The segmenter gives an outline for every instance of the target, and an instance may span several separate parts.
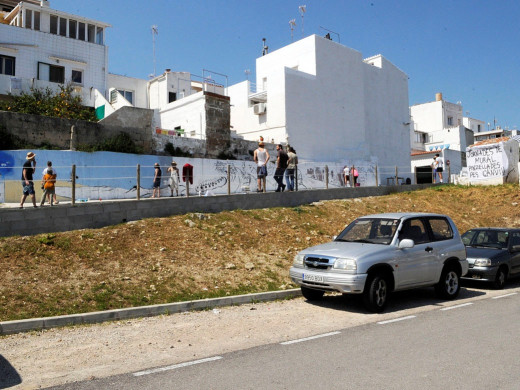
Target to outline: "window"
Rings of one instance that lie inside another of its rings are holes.
[[[0,74],[15,76],[15,58],[13,57],[6,56],[0,55]]]
[[[85,39],[85,23],[79,22],[78,35],[78,39],[84,41]]]
[[[477,125],[477,132],[481,132],[481,125],[479,125],[481,124]]]
[[[40,29],[40,12],[34,11],[34,24],[33,29],[39,31]]]
[[[67,19],[59,17],[59,35],[63,36],[67,36]]]
[[[447,122],[448,126],[452,126],[453,124],[453,117],[449,116],[448,115]]]
[[[72,38],[76,39],[77,37],[77,21],[73,20],[69,20],[69,37]]]
[[[102,45],[104,40],[103,38],[104,34],[103,28],[97,27],[96,32],[96,43]]]
[[[118,91],[129,103],[133,104],[133,91],[119,90]]]
[[[51,15],[50,18],[50,33],[55,34],[59,33],[58,32],[58,17],[54,15]]]
[[[90,42],[94,43],[95,41],[95,26],[90,24],[88,26],[88,42]]]
[[[176,93],[174,92],[169,92],[168,97],[168,103],[170,103],[177,100],[176,95]]]
[[[71,77],[71,78],[72,83],[79,84],[83,84],[82,77],[83,72],[78,70],[72,70]]]
[[[64,83],[64,67],[56,66],[44,63],[38,62],[38,80],[48,81],[58,83]]]
[[[434,240],[437,241],[445,240],[453,238],[453,233],[449,224],[447,220],[442,218],[429,218],[429,222],[433,235]]]
[[[411,219],[405,221],[400,234],[399,239],[401,240],[406,239],[410,239],[414,241],[415,245],[429,242],[429,237],[424,225],[423,221],[420,219]]]
[[[23,27],[30,29],[32,28],[32,11],[30,10],[26,10],[25,13],[25,26]]]

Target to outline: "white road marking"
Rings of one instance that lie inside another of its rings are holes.
[[[441,309],[439,310],[444,311],[458,308],[468,306],[474,304],[470,302],[468,303],[466,303],[453,306],[447,307]]]
[[[503,295],[492,297],[492,299],[497,299],[511,296],[519,294],[515,292],[512,293],[511,293]]]
[[[175,369],[189,366],[207,362],[218,360],[224,358],[221,356],[214,356],[216,357],[212,357],[193,361],[187,362],[159,368],[142,371],[134,373],[132,374],[135,376],[142,376]]]
[[[377,323],[381,325],[391,323],[409,319],[416,318],[415,314],[410,316],[402,317],[390,320],[388,320],[377,322]]]
[[[300,339],[283,342],[279,343],[282,345],[287,345],[302,342],[311,340],[319,338],[326,337],[342,333],[338,331],[334,331],[336,332],[324,333],[326,334],[317,335]]]

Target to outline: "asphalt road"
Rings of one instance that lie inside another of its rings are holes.
[[[439,306],[431,310],[345,329],[339,322],[335,331],[303,339],[271,344],[176,365],[162,367],[57,387],[52,389],[347,389],[518,389],[520,381],[520,340],[519,333],[520,313],[520,293],[504,290],[501,294],[450,306]]]

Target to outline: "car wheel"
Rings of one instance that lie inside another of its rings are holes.
[[[497,271],[497,272],[493,285],[495,289],[503,289],[505,285],[507,278],[507,273],[506,269],[503,268],[505,267],[500,267]]]
[[[301,290],[302,294],[307,300],[311,301],[318,300],[322,298],[324,294],[324,291],[317,290],[304,287],[301,287]]]
[[[458,296],[460,289],[460,277],[456,270],[453,266],[445,266],[441,274],[441,278],[435,287],[436,292],[439,297],[445,299],[454,299]]]
[[[365,306],[369,311],[378,313],[383,311],[386,305],[388,297],[389,292],[388,287],[388,281],[386,277],[382,274],[376,274],[368,279],[367,285],[363,294],[363,298]]]

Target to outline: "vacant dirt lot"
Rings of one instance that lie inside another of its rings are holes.
[[[353,219],[363,214],[400,211],[438,212],[451,215],[461,232],[475,226],[520,226],[519,188],[515,185],[489,187],[471,187],[443,186],[421,191],[378,197],[320,202],[300,207],[224,212],[217,214],[190,214],[168,218],[150,219],[104,228],[25,237],[0,238],[0,321],[75,313],[263,291],[294,288],[287,275],[295,252],[306,247],[328,241]]]

